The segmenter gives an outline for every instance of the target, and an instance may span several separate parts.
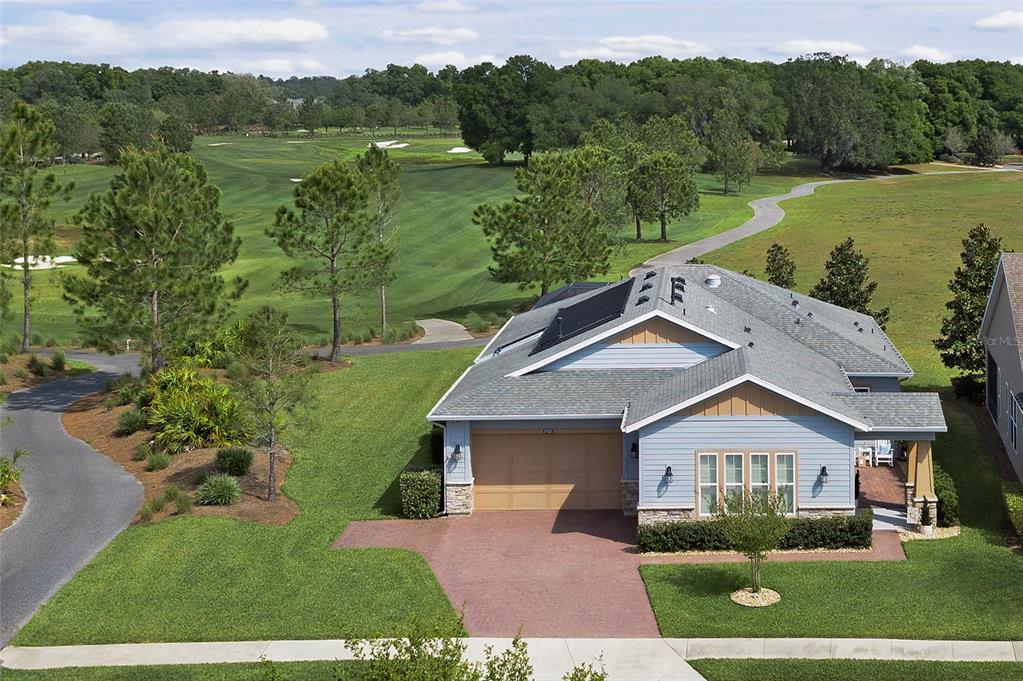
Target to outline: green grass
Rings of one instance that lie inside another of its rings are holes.
[[[1005,663],[839,660],[694,660],[689,663],[709,681],[906,681],[914,680],[945,681],[1023,681],[1023,664]]]
[[[409,551],[383,549],[335,550],[330,547],[350,520],[383,517],[398,513],[397,475],[409,462],[425,463],[428,457],[426,412],[471,359],[477,349],[358,357],[352,367],[315,378],[309,412],[286,440],[296,458],[283,489],[302,509],[297,518],[280,528],[222,518],[191,516],[131,527],[120,535],[51,599],[16,637],[19,645],[47,645],[161,641],[344,638],[390,635],[416,630],[461,634],[456,614],[422,557]]]
[[[469,311],[503,313],[536,293],[493,281],[489,274],[490,250],[480,227],[472,223],[472,213],[480,203],[506,200],[515,195],[514,166],[490,167],[477,154],[449,155],[445,150],[464,144],[458,137],[410,139],[410,147],[390,152],[403,165],[402,182],[403,195],[397,214],[398,277],[390,287],[390,316],[395,322],[433,316],[460,319]],[[353,159],[371,140],[367,137],[270,138],[229,136],[196,138],[192,153],[207,166],[212,181],[222,189],[222,208],[243,241],[238,260],[224,271],[225,275],[246,277],[251,284],[237,307],[242,316],[264,304],[287,305],[291,319],[311,342],[321,341],[329,334],[329,304],[297,296],[282,299],[278,276],[290,264],[265,232],[279,204],[290,205],[294,186],[291,180],[334,158]],[[786,192],[795,185],[816,177],[812,162],[791,158],[779,172],[759,176],[740,194],[721,195],[719,182],[711,176],[700,175],[701,209],[671,224],[668,244],[655,241],[633,242],[615,256],[608,278],[616,280],[636,264],[666,250],[737,226],[753,214],[747,203],[754,198]],[[67,343],[76,336],[75,323],[68,307],[61,299],[57,272],[41,271],[36,274],[35,331]],[[116,169],[102,166],[67,166],[67,176],[77,182],[73,200],[59,211],[61,253],[68,253],[79,231],[69,220],[90,192],[104,190]],[[344,309],[345,330],[368,330],[377,320],[375,296],[369,294],[349,300]],[[645,225],[645,237],[657,237],[656,225]],[[625,224],[621,235],[634,238],[634,227]],[[20,329],[20,316],[9,320],[9,329]],[[391,139],[385,133],[374,139]]]
[[[977,426],[987,427],[987,416],[976,406],[950,398],[948,387],[949,376],[929,341],[938,335],[948,281],[958,261],[963,233],[982,220],[1004,239],[1007,248],[1020,248],[1023,232],[1017,216],[1023,212],[1023,176],[1007,174],[974,173],[930,178],[911,177],[825,187],[818,195],[785,203],[786,219],[774,229],[710,254],[706,260],[734,269],[762,270],[764,252],[772,240],[787,245],[797,263],[798,290],[807,291],[822,272],[828,250],[849,234],[870,257],[873,276],[879,281],[877,303],[893,307],[888,331],[917,374],[909,387],[942,390],[949,432],[937,437],[935,459],[955,478],[961,500],[963,529],[960,538],[905,545],[908,561],[896,563],[767,563],[764,583],[783,594],[779,605],[753,611],[730,603],[727,594],[747,584],[745,565],[645,566],[641,569],[663,636],[800,636],[1007,639],[1023,639],[1023,594],[1018,587],[1023,576],[1023,560],[1004,545],[1008,527],[1000,492],[998,471]]]

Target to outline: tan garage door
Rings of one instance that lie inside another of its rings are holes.
[[[544,434],[533,431],[473,432],[471,452],[475,510],[609,509],[620,509],[620,495],[622,436],[619,431],[581,431]]]

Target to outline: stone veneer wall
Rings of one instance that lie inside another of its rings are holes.
[[[621,480],[621,508],[624,515],[629,516],[636,516],[639,496],[639,481]]]
[[[473,483],[468,483],[460,484],[450,483],[445,486],[445,508],[447,515],[470,515],[473,509]]]
[[[690,520],[694,519],[694,510],[690,509],[654,508],[656,509],[638,509],[638,525],[644,525],[657,524],[685,520]]]
[[[930,513],[932,525],[937,526],[938,522],[937,515],[937,502],[926,502],[923,500],[916,500],[915,487],[912,483],[906,483],[906,510],[907,522],[912,525],[916,525],[920,523],[923,505],[926,503],[930,505]]]

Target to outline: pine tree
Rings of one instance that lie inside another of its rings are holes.
[[[219,210],[220,190],[209,181],[205,167],[189,154],[171,152],[161,144],[149,151],[123,150],[119,169],[106,191],[91,195],[77,218],[83,228],[83,237],[73,253],[86,269],[86,276],[74,275],[64,278],[64,295],[91,341],[106,350],[118,346],[125,336],[142,340],[155,371],[166,365],[165,349],[176,337],[212,327],[228,312],[230,300],[240,294],[245,282],[236,279],[232,291],[227,291],[219,270],[236,259],[240,241]]]
[[[56,248],[54,240],[54,221],[48,209],[55,200],[68,200],[74,185],[71,181],[58,181],[56,175],[44,168],[55,155],[54,126],[38,110],[20,101],[14,101],[9,121],[0,128],[0,251],[4,258],[20,257],[21,278],[23,297],[23,319],[20,352],[28,352],[31,333],[31,297],[33,280],[32,267],[35,258],[52,257]],[[0,315],[6,311],[12,296],[6,287],[6,275],[0,289]]]
[[[587,202],[582,176],[589,170],[587,158],[578,152],[552,152],[533,155],[528,167],[517,170],[518,189],[524,194],[502,204],[485,204],[478,207],[473,218],[490,240],[495,264],[490,270],[497,280],[518,282],[522,289],[539,284],[543,296],[555,283],[580,280],[607,272],[613,237],[605,227],[605,222],[595,202]]]
[[[853,238],[849,237],[833,249],[825,266],[825,276],[810,290],[810,296],[872,317],[881,329],[885,328],[890,312],[888,307],[876,309],[871,308],[872,299],[877,287],[877,282],[869,280],[869,259],[855,249]]]
[[[722,108],[714,116],[708,128],[707,143],[711,162],[715,170],[715,174],[723,181],[723,194],[728,194],[730,186],[734,185],[737,191],[750,182],[760,160],[760,149],[742,126],[738,117],[734,112]]]
[[[316,298],[330,297],[332,312],[332,343],[330,362],[340,361],[341,329],[341,298],[345,294],[379,285],[394,256],[392,249],[378,240],[372,223],[368,189],[362,175],[342,161],[336,160],[320,166],[304,177],[294,190],[295,212],[283,205],[278,208],[273,226],[266,231],[288,257],[305,261],[281,273],[284,289]]]
[[[1002,250],[1002,241],[982,223],[975,226],[962,241],[961,265],[957,267],[948,286],[953,296],[945,305],[948,312],[941,324],[941,336],[933,342],[945,366],[971,377],[981,376],[984,372],[986,359],[984,346],[977,338]]]
[[[400,165],[388,157],[388,151],[371,144],[357,161],[357,166],[368,189],[371,218],[379,242],[386,247],[398,230],[393,220],[395,207],[400,197],[401,187],[398,180],[401,172]],[[386,286],[395,276],[393,262],[382,270],[379,285],[380,309],[380,334],[382,341],[386,341],[387,329],[387,313]]]
[[[767,252],[765,272],[769,283],[783,288],[790,289],[794,288],[796,284],[795,276],[796,266],[790,255],[789,251],[783,246],[777,243],[772,243]]]
[[[640,212],[657,216],[660,226],[660,241],[667,241],[667,222],[675,217],[687,215],[698,207],[699,203],[698,187],[693,173],[688,164],[679,156],[672,152],[655,152],[644,157],[637,166],[635,176],[640,205],[644,207]]]

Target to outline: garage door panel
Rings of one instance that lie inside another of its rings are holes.
[[[475,505],[478,510],[604,509],[620,508],[621,434],[615,430],[606,432],[541,434],[537,433],[500,433],[474,434],[471,447],[473,472],[475,477]]]

